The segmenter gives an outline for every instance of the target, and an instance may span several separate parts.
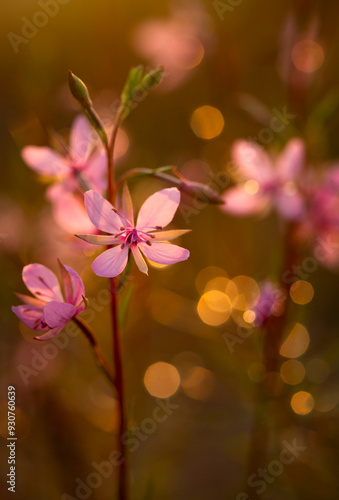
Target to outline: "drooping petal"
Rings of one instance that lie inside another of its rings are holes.
[[[53,300],[63,302],[63,298],[57,278],[52,271],[43,265],[39,264],[31,264],[24,267],[22,275],[24,283],[30,292],[39,299],[46,302]]]
[[[87,159],[89,155],[97,141],[95,136],[94,136],[92,128],[87,119],[87,118],[82,115],[77,116],[72,125],[70,136],[70,153],[72,158],[78,163],[84,163]]]
[[[255,180],[261,185],[271,181],[274,177],[274,173],[270,159],[267,153],[258,145],[252,142],[244,140],[238,140],[233,144],[231,154],[233,161],[241,174],[246,179]]]
[[[111,235],[89,235],[75,234],[75,236],[89,243],[99,245],[110,245],[117,244],[121,241],[122,242],[123,241]],[[123,240],[125,239],[124,237]]]
[[[305,144],[303,140],[296,138],[289,141],[285,148],[277,158],[276,163],[277,172],[280,178],[283,182],[287,182],[291,180],[296,179],[301,173],[304,167],[305,163]]]
[[[223,197],[225,201],[224,205],[220,206],[221,210],[222,210],[235,216],[246,216],[256,214],[262,211],[268,206],[269,202],[269,198],[258,193],[254,194],[249,194],[245,189],[243,185],[239,185],[229,189],[224,193]]]
[[[82,176],[90,188],[96,190],[99,194],[103,194],[106,188],[107,184],[107,158],[105,152],[101,150],[97,150],[87,159],[85,167],[81,172]]]
[[[62,303],[55,301],[51,301],[45,306],[44,311],[44,318],[47,325],[51,328],[61,327],[65,325],[70,319],[76,315],[76,309],[74,305],[67,303],[62,302]]]
[[[150,232],[149,234],[153,235],[151,241],[170,241],[190,232],[192,231],[190,230],[170,230],[168,231]]]
[[[120,232],[120,227],[124,226],[119,216],[115,213],[113,208],[111,204],[95,191],[91,190],[85,193],[85,202],[87,213],[91,221],[96,227],[102,231],[109,233],[115,233]]]
[[[143,254],[149,259],[154,262],[167,265],[176,263],[182,261],[187,260],[190,254],[188,250],[173,244],[167,243],[161,243],[155,242],[150,246],[145,243],[139,243],[138,245]]]
[[[17,317],[28,327],[38,331],[44,330],[48,327],[41,325],[41,320],[43,320],[43,307],[28,305],[20,305],[18,306],[12,306],[12,310]]]
[[[141,254],[139,249],[137,245],[132,245],[131,249],[136,263],[140,271],[146,274],[148,274],[148,267],[142,255]]]
[[[95,274],[102,277],[114,277],[120,274],[126,266],[128,258],[128,247],[126,246],[122,249],[120,245],[115,247],[107,250],[100,255],[94,260],[92,264],[92,268]]]
[[[180,191],[176,188],[168,188],[157,192],[150,196],[143,204],[140,209],[136,225],[137,228],[149,228],[158,226],[162,228],[166,226],[171,222],[180,203]]]
[[[71,279],[72,288],[73,294],[73,298],[71,303],[76,306],[82,301],[85,296],[85,289],[83,281],[79,274],[72,268],[66,265],[64,267],[69,274]]]
[[[59,265],[61,272],[62,279],[64,292],[65,296],[65,301],[75,306],[80,303],[85,295],[85,288],[82,280],[78,273],[72,268],[68,266],[64,265],[59,261]]]
[[[281,190],[275,195],[274,202],[276,209],[280,214],[284,218],[288,220],[298,220],[304,215],[305,211],[305,202],[302,196],[298,193],[289,194],[288,192]]]
[[[61,327],[57,327],[50,330],[44,334],[43,335],[34,337],[35,340],[39,340],[44,341],[42,340],[47,340],[55,336],[62,331],[63,327],[64,326],[59,326]]]
[[[122,194],[122,205],[123,215],[130,221],[133,226],[134,224],[134,211],[130,193],[127,185],[126,183],[123,187]]]
[[[63,176],[69,172],[69,168],[66,160],[59,154],[50,148],[44,147],[27,146],[20,152],[25,163],[39,174],[43,176],[52,177]]]

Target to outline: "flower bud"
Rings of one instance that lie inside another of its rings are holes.
[[[72,94],[75,99],[78,100],[82,107],[86,109],[91,108],[93,104],[90,98],[88,90],[86,86],[82,80],[75,75],[69,69],[68,73],[68,77],[69,87]]]

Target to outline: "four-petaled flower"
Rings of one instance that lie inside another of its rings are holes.
[[[92,264],[92,269],[98,276],[109,277],[114,277],[121,273],[127,264],[130,251],[133,255],[136,263],[140,271],[147,274],[148,268],[142,254],[151,261],[166,265],[186,260],[189,256],[189,251],[176,245],[167,242],[188,232],[188,230],[176,230],[162,231],[163,227],[167,226],[172,220],[180,202],[180,191],[176,188],[168,188],[155,193],[146,200],[141,207],[136,223],[134,223],[134,214],[132,202],[127,186],[125,186],[123,192],[121,213],[117,211],[110,203],[94,191],[85,192],[85,204],[88,215],[93,224],[108,235],[76,235],[89,243],[105,245],[114,245],[114,247],[107,250],[97,257]]]
[[[273,207],[286,220],[299,220],[305,212],[305,201],[298,187],[298,178],[302,172],[305,160],[305,148],[302,140],[296,138],[289,141],[285,148],[274,161],[260,146],[252,142],[243,140],[236,141],[232,149],[232,159],[243,180],[240,184],[226,191],[224,198],[225,203],[220,209],[237,216],[244,216],[259,213]]]
[[[13,306],[12,310],[16,315],[25,325],[34,330],[45,332],[44,334],[34,338],[40,340],[48,339],[58,334],[70,319],[83,312],[86,306],[85,301],[85,290],[82,280],[76,271],[69,267],[59,263],[62,277],[64,297],[57,278],[53,272],[46,267],[40,264],[31,264],[24,267],[22,275],[25,284],[28,290],[32,293],[34,297],[26,295],[16,294],[24,303],[25,305]]]

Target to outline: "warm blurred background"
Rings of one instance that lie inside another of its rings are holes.
[[[2,158],[0,198],[1,348],[1,490],[7,493],[6,386],[15,385],[17,396],[17,499],[50,500],[76,498],[112,499],[115,479],[112,474],[90,490],[76,496],[77,477],[85,482],[97,464],[107,460],[114,447],[116,419],[114,395],[96,366],[86,340],[78,335],[41,343],[32,340],[33,333],[20,325],[10,308],[18,302],[12,292],[25,293],[21,277],[22,266],[37,261],[57,270],[57,257],[83,275],[93,315],[92,325],[109,360],[111,352],[106,280],[95,277],[90,267],[93,257],[92,249],[83,249],[54,222],[50,205],[44,197],[46,187],[24,163],[19,153],[25,145],[48,145],[55,130],[65,138],[79,109],[68,91],[66,74],[69,68],[87,83],[99,111],[109,118],[131,66],[165,64],[166,75],[160,89],[141,103],[124,124],[119,143],[118,172],[137,167],[153,168],[173,164],[188,178],[206,182],[226,171],[232,142],[240,137],[262,140],[265,145],[281,147],[290,138],[300,134],[306,141],[311,165],[333,164],[339,156],[338,82],[339,10],[338,2],[266,0],[180,2],[145,0],[51,1],[21,0],[2,3],[1,30],[1,74]],[[137,449],[131,455],[132,500],[236,499],[245,489],[250,432],[255,415],[256,386],[264,376],[261,354],[261,333],[255,332],[235,345],[233,354],[225,341],[225,334],[237,335],[237,325],[251,324],[250,305],[259,283],[267,277],[277,278],[281,252],[280,227],[274,214],[264,218],[231,218],[214,205],[198,210],[186,196],[182,210],[178,212],[173,225],[194,230],[179,243],[192,251],[190,260],[165,269],[151,269],[149,278],[133,271],[134,294],[123,335],[125,371],[130,427],[142,427]],[[278,430],[271,447],[279,450],[282,441],[302,443],[306,448],[293,464],[285,466],[260,497],[264,499],[337,500],[339,492],[338,362],[339,358],[338,271],[319,266],[307,275],[293,296],[277,390],[279,399]],[[278,134],[258,136],[275,112],[297,114]],[[150,179],[131,183],[132,196],[139,206],[148,195],[165,185]],[[156,399],[169,397],[175,408],[164,422],[155,425],[152,419]],[[296,11],[300,29],[308,33],[296,43],[288,18]],[[291,92],[285,81],[298,71],[299,92]],[[43,4],[48,15],[37,14]]]

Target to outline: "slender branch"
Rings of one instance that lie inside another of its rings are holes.
[[[110,368],[104,358],[96,339],[93,331],[85,321],[81,317],[77,316],[72,319],[74,323],[78,326],[85,335],[89,342],[97,359],[98,363],[111,383],[115,386],[115,380]]]
[[[114,153],[114,149],[118,131],[122,120],[121,115],[121,108],[118,111],[116,120],[113,129],[111,138],[109,143],[106,148],[107,157],[108,163],[108,201],[114,205],[116,191],[115,178]]]
[[[251,433],[247,465],[248,469],[248,477],[261,467],[265,467],[268,457],[268,449],[270,438],[270,432],[273,432],[274,425],[271,419],[274,412],[272,410],[272,403],[276,397],[276,388],[277,378],[269,376],[278,372],[280,356],[280,349],[284,331],[288,317],[290,301],[289,291],[291,285],[287,283],[283,280],[284,273],[293,267],[299,256],[299,252],[294,240],[294,232],[295,228],[294,224],[290,224],[287,229],[285,238],[284,259],[280,277],[280,286],[286,291],[286,300],[284,312],[281,316],[269,318],[264,331],[263,359],[266,375],[265,379],[257,385],[255,401],[255,417]],[[253,488],[249,488],[248,492],[254,500],[261,496],[253,492]]]
[[[121,459],[118,471],[118,500],[128,500],[127,473],[127,449],[124,443],[124,436],[127,430],[125,409],[123,375],[121,345],[119,333],[118,314],[117,287],[115,278],[109,278],[111,297],[111,312],[113,343],[113,356],[115,371],[115,379],[119,409],[119,419],[118,442],[117,444]],[[118,131],[121,121],[121,111],[119,109],[109,144],[106,149],[108,165],[108,201],[114,206],[116,192],[114,158],[114,149]]]
[[[127,450],[124,441],[124,436],[127,430],[125,411],[124,390],[122,360],[121,345],[119,336],[118,319],[118,310],[117,297],[116,282],[114,278],[110,278],[110,283],[112,314],[113,340],[113,355],[116,378],[116,385],[120,416],[119,422],[118,443],[118,450],[120,453],[121,459],[119,469],[118,500],[127,500]]]

